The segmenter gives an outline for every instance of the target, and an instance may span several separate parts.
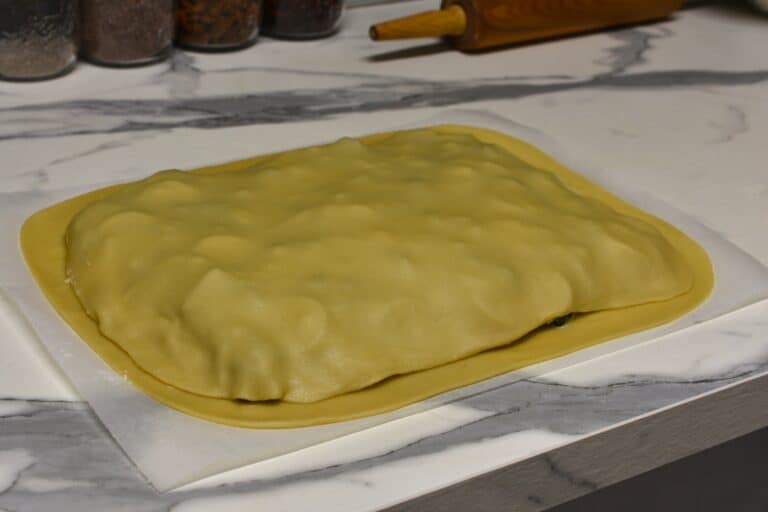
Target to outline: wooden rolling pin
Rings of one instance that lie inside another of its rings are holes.
[[[666,17],[680,7],[684,0],[443,0],[442,8],[374,25],[370,29],[370,37],[374,40],[386,40],[429,37],[447,37],[454,47],[466,51],[476,50],[590,31],[613,26],[644,22]]]

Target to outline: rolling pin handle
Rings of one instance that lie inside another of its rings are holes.
[[[465,32],[467,25],[466,13],[462,7],[454,4],[445,9],[425,12],[377,24],[370,27],[369,36],[373,41],[413,38],[451,36],[459,36]]]

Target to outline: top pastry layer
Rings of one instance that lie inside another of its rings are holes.
[[[101,332],[123,348],[142,369],[180,389],[210,397],[311,402],[360,389],[391,376],[441,365],[510,342],[565,313],[598,311],[670,299],[691,289],[693,276],[682,257],[653,225],[617,212],[598,200],[572,191],[550,172],[533,168],[504,149],[467,135],[415,130],[364,143],[346,138],[334,144],[284,153],[238,172],[209,175],[167,171],[124,187],[80,211],[67,228],[67,272],[76,295]]]

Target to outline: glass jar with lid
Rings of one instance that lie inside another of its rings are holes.
[[[181,45],[189,48],[201,50],[228,50],[244,48],[255,42],[258,37],[262,11],[262,0],[177,0],[177,42]]]
[[[80,0],[80,18],[81,50],[84,57],[96,63],[117,66],[129,66],[147,64],[163,60],[171,53],[174,34],[174,0]]]
[[[345,5],[345,0],[265,0],[264,7],[264,17],[262,28],[265,35],[286,39],[311,39],[325,37],[331,35],[338,30]]]
[[[76,22],[77,0],[0,0],[0,78],[8,80],[36,80],[50,78],[66,73],[74,67],[77,53],[76,36]]]

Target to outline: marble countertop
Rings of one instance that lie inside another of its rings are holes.
[[[349,126],[374,130],[369,113],[402,125],[449,107],[484,108],[548,134],[577,155],[581,154],[688,213],[768,265],[768,147],[768,64],[766,20],[738,6],[696,3],[665,22],[478,55],[462,55],[430,42],[371,43],[365,34],[369,23],[432,7],[434,2],[418,1],[349,9],[342,32],[330,39],[303,43],[263,40],[249,50],[228,54],[175,53],[171,61],[146,68],[117,70],[81,64],[73,73],[56,81],[28,84],[0,83],[0,202],[73,186],[97,187],[100,183],[141,177],[162,167],[190,167],[266,151],[290,137],[295,123]],[[262,506],[271,510],[375,510],[393,506],[405,511],[453,508],[541,510],[732,438],[768,425],[768,301],[663,338],[550,374],[509,384],[516,399],[491,391],[304,450],[210,478],[163,495],[148,484],[38,346],[28,328],[5,310],[0,320],[0,511],[238,511]],[[0,288],[13,288],[15,275],[0,264]]]

